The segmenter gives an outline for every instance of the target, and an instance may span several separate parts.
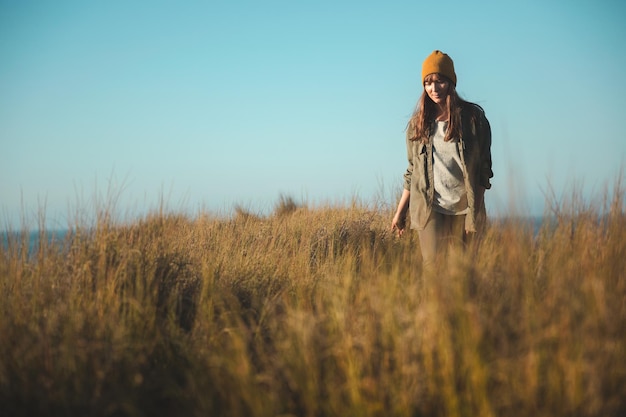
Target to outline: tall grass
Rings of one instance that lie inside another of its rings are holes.
[[[597,207],[572,202],[553,207],[554,220],[536,233],[527,224],[511,220],[491,223],[477,248],[451,255],[433,274],[422,274],[417,236],[408,232],[400,240],[388,232],[391,212],[355,204],[348,207],[306,208],[283,196],[270,216],[258,216],[239,207],[232,219],[221,219],[205,213],[194,218],[160,212],[130,224],[117,224],[104,214],[94,228],[76,226],[62,242],[50,242],[43,235],[32,254],[25,236],[10,236],[0,255],[0,402],[3,415],[166,416],[612,416],[626,415],[626,219],[623,190],[618,188],[611,199]]]

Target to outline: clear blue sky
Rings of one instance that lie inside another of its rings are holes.
[[[77,208],[89,211],[96,195],[105,196],[108,186],[121,193],[117,209],[133,214],[156,208],[162,196],[171,210],[195,213],[200,209],[225,213],[236,203],[261,211],[272,207],[281,193],[309,203],[347,202],[355,196],[366,202],[383,193],[394,204],[406,165],[404,128],[420,94],[421,61],[435,48],[445,51],[454,59],[460,95],[483,106],[493,128],[494,188],[486,194],[490,213],[498,215],[514,209],[541,215],[545,192],[552,187],[559,195],[572,184],[582,184],[588,197],[616,179],[626,157],[626,135],[622,129],[626,107],[626,6],[621,0],[549,1],[329,1],[36,1],[0,0],[0,209],[2,226],[19,224],[21,215],[32,216],[44,206],[51,227],[65,227]]]

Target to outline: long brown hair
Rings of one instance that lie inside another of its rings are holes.
[[[434,121],[437,115],[437,109],[435,104],[430,98],[424,89],[408,124],[408,127],[411,140],[420,140],[426,143],[433,132]],[[461,118],[461,109],[473,104],[462,99],[457,92],[454,83],[448,78],[440,74],[436,74],[437,75],[448,82],[448,93],[446,98],[446,102],[449,118],[446,134],[443,140],[448,141],[454,138],[460,138],[462,133]],[[434,75],[430,74],[424,78],[424,83],[431,81]]]

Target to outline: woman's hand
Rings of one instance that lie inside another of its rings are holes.
[[[396,213],[392,219],[391,230],[393,232],[397,230],[398,234],[398,237],[401,237],[404,232],[405,228],[405,224],[406,214],[409,204],[410,193],[408,190],[404,189],[398,205]]]
[[[403,216],[406,213],[402,212],[403,213],[397,212],[399,213],[396,213],[392,220],[391,229],[392,233],[393,232],[397,231],[398,235],[398,237],[401,237],[404,232],[405,228],[405,224]]]

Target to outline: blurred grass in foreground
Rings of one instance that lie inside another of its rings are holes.
[[[512,220],[492,223],[475,251],[468,251],[439,268],[435,277],[423,278],[417,236],[412,231],[399,240],[388,232],[392,212],[358,206],[309,209],[282,197],[271,216],[259,217],[240,208],[232,219],[217,219],[208,214],[193,218],[161,212],[132,224],[115,224],[104,214],[95,228],[75,227],[62,242],[48,242],[44,235],[30,255],[26,235],[9,237],[0,257],[0,402],[3,415],[150,416],[609,416],[626,415],[626,220],[623,189],[618,188],[611,199],[596,208],[573,202],[551,209],[555,221],[535,233],[530,225]]]

